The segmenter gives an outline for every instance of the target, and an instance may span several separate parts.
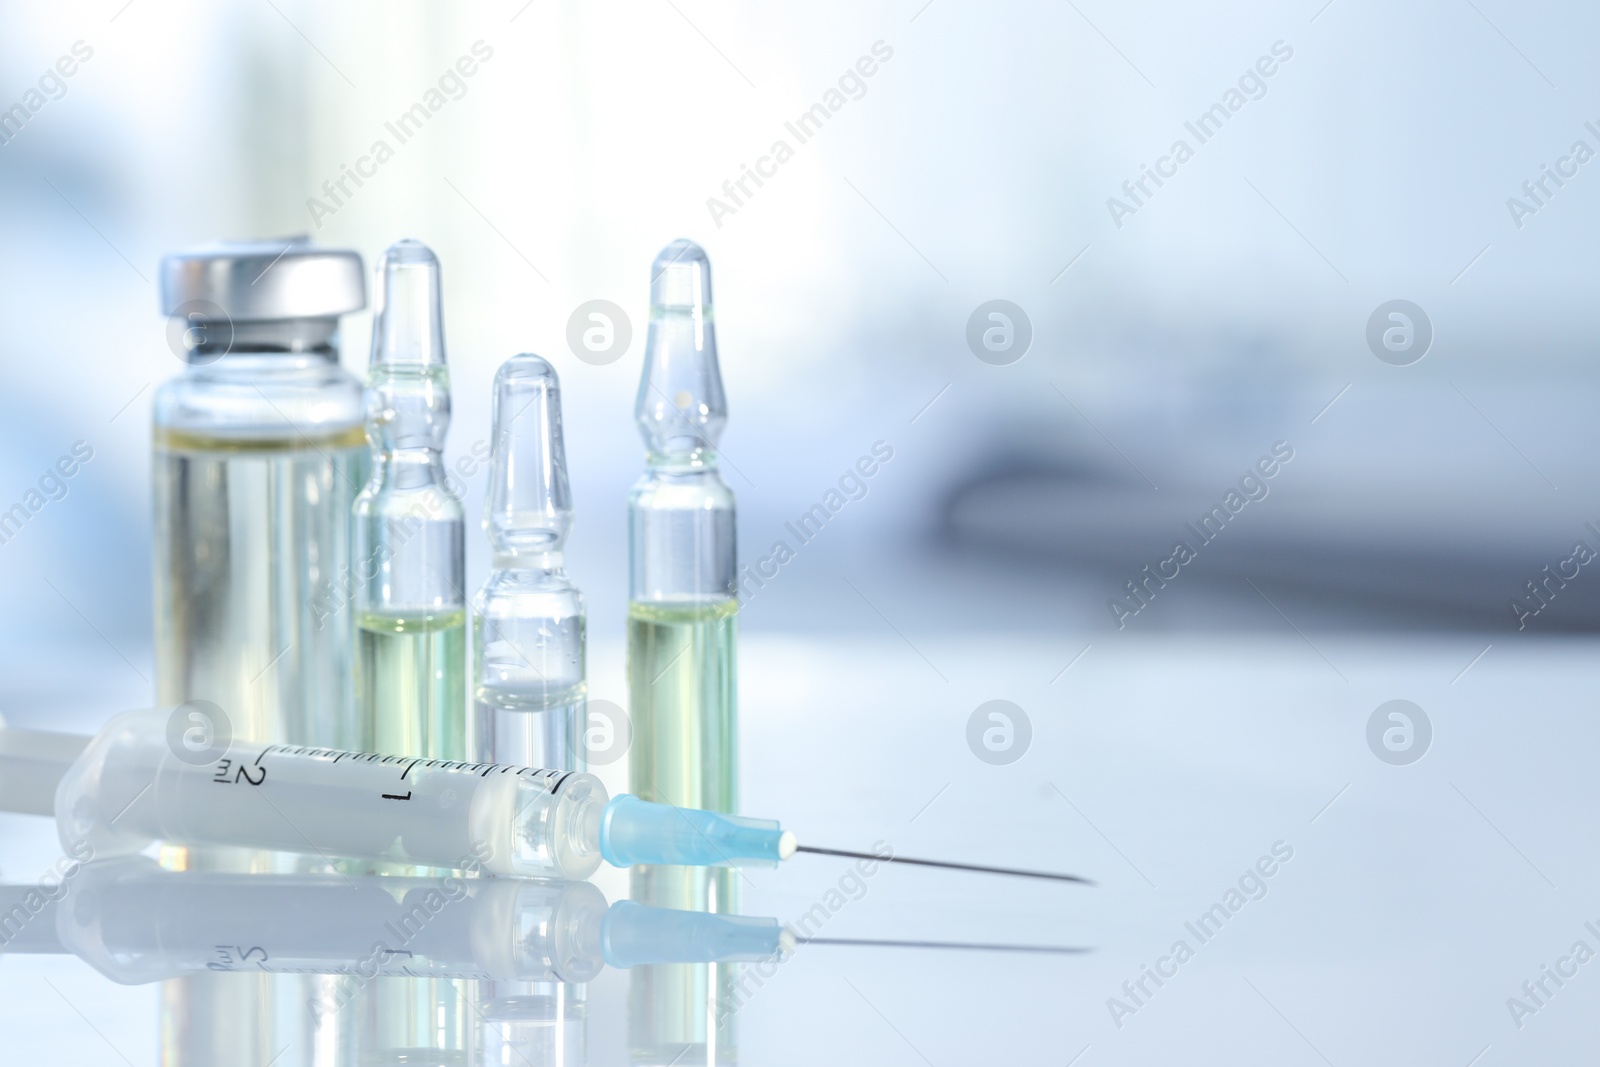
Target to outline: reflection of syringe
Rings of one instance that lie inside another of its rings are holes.
[[[4,782],[13,773],[37,782],[58,778],[54,806],[60,837],[70,853],[87,844],[98,858],[137,852],[156,840],[185,845],[223,845],[381,859],[445,868],[481,867],[492,874],[587,879],[604,860],[620,868],[640,864],[703,866],[775,864],[801,850],[846,856],[863,854],[801,846],[776,822],[650,803],[627,794],[610,799],[599,778],[581,773],[234,741],[226,752],[202,766],[177,757],[168,736],[168,713],[142,710],[115,717],[68,766],[62,735],[9,731],[0,734],[0,808],[38,810],[37,798],[13,799]],[[1081,882],[1077,876],[906,859],[884,851],[865,858]]]
[[[0,952],[72,952],[120,984],[139,984],[199,971],[331,974],[367,979],[383,976],[579,982],[595,979],[604,966],[629,967],[645,963],[764,959],[792,951],[796,939],[773,919],[681,912],[622,901],[609,905],[590,883],[542,880],[320,875],[257,875],[169,872],[142,856],[84,864],[69,885],[68,903],[34,913],[22,902],[41,893],[35,886],[0,887]]]

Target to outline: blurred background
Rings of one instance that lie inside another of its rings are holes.
[[[724,4],[347,5],[148,3],[10,9],[1,35],[8,107],[79,40],[93,55],[0,151],[8,321],[2,482],[8,507],[77,439],[97,458],[0,556],[16,639],[75,639],[88,621],[133,656],[148,632],[146,432],[151,385],[177,372],[152,283],[163,252],[215,238],[299,233],[375,256],[401,235],[426,240],[443,258],[455,402],[452,459],[485,437],[492,369],[518,350],[543,353],[562,370],[579,522],[570,560],[601,634],[621,631],[625,497],[643,450],[631,421],[651,256],[673,236],[700,240],[713,256],[721,352],[732,414],[724,446],[751,563],[880,439],[896,453],[869,490],[748,605],[747,628],[883,625],[837,575],[896,605],[905,624],[1050,627],[1066,636],[1116,625],[1106,603],[1280,439],[1297,457],[1238,522],[1131,627],[1282,626],[1243,578],[1298,604],[1301,626],[1517,628],[1509,602],[1569,551],[1596,509],[1586,234],[1600,206],[1579,175],[1519,219],[1506,203],[1590,134],[1578,12],[1559,9],[1514,45],[1472,4],[1292,6],[1234,2],[1184,12],[1159,5],[846,5],[753,11]],[[1433,324],[1430,350],[1409,367],[1380,362],[1365,341],[1368,316],[1393,298],[1417,303]],[[565,329],[577,306],[611,300],[631,317],[635,340],[618,361],[595,367],[575,359]],[[1002,367],[975,359],[964,333],[977,305],[996,298],[1019,305],[1032,326],[1025,357]],[[1600,624],[1600,599],[1579,580],[1535,620],[1546,631]],[[1186,128],[1231,89],[1245,105],[1203,144]],[[723,192],[781,139],[794,151],[763,186]],[[1123,192],[1182,140],[1195,152],[1163,186]],[[404,144],[388,128],[432,89],[444,105]],[[804,144],[786,128],[832,90],[843,104]],[[381,142],[394,152],[363,185],[323,191]],[[345,364],[364,368],[369,322],[345,320]],[[491,57],[469,78],[452,72],[478,41]],[[1237,90],[1273,48],[1292,56]],[[482,477],[465,485],[475,523]]]
[[[442,258],[454,403],[449,463],[486,438],[493,369],[520,350],[546,355],[561,371],[577,524],[567,558],[589,605],[594,695],[621,702],[627,494],[644,454],[633,420],[651,257],[673,237],[692,237],[710,252],[729,416],[723,473],[738,496],[741,559],[754,565],[781,539],[796,553],[743,606],[745,722],[794,698],[777,681],[801,679],[834,719],[869,722],[868,770],[920,752],[924,730],[949,728],[920,792],[976,767],[959,734],[977,701],[1002,694],[1036,707],[1035,728],[1117,790],[1118,760],[1178,728],[1153,710],[1203,689],[1227,719],[1219,745],[1285,708],[1338,706],[1269,760],[1279,787],[1320,738],[1375,774],[1360,731],[1382,699],[1460,693],[1485,672],[1510,671],[1471,713],[1490,723],[1536,691],[1550,723],[1592,712],[1585,635],[1600,627],[1600,584],[1574,546],[1600,552],[1600,377],[1593,362],[1595,230],[1600,217],[1600,73],[1590,55],[1600,13],[1584,4],[1433,0],[1398,7],[1362,0],[979,4],[966,0],[747,5],[711,0],[486,3],[111,0],[0,8],[0,69],[1,138],[0,511],[19,501],[81,441],[94,457],[0,547],[0,712],[20,722],[87,721],[149,698],[149,404],[154,385],[179,371],[153,285],[162,253],[217,238],[304,234],[368,257],[404,235],[428,242]],[[1075,827],[1136,894],[1185,884],[1212,896],[1279,831],[1245,832],[1203,877],[1168,851],[1169,870],[1136,877],[1105,847],[1164,836],[1110,799],[1124,826]],[[1132,675],[1163,678],[1123,739],[1095,750],[1067,723],[1075,668],[1115,701]],[[609,300],[631,317],[632,345],[603,366],[579,359],[567,339],[575,310]],[[877,447],[893,457],[804,545],[788,530]],[[1545,741],[1500,754],[1484,739],[1479,777],[1545,775]],[[464,478],[472,585],[486,573],[482,471]],[[1547,951],[1511,952],[1474,1005],[1492,1013]],[[1226,760],[1217,783],[1252,819],[1275,806]],[[1298,828],[1350,774],[1330,769],[1295,803]],[[344,365],[364,369],[370,320],[355,314],[343,326]],[[886,694],[861,675],[866,657],[919,678]],[[994,300],[1010,302],[1011,348],[983,348]],[[393,150],[362,184],[327,190],[382,142]],[[1406,346],[1378,343],[1395,300],[1411,302]],[[1483,839],[1496,864],[1518,865],[1509,824]],[[1083,1011],[1103,1030],[1110,981],[1089,984]],[[1427,682],[1408,685],[1403,648],[1427,648]],[[420,102],[430,117],[403,142],[390,127]],[[1211,543],[1189,528],[1217,506],[1229,519]],[[1137,948],[1105,966],[1137,974]],[[40,87],[63,55],[76,71]]]

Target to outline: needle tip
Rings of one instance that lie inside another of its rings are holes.
[[[812,846],[796,845],[795,851],[824,855],[908,864],[913,865],[1019,877],[1027,877],[1075,883],[1091,887],[1097,884],[1091,880],[1070,874],[970,864],[835,849]]]

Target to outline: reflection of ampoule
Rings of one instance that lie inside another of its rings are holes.
[[[451,411],[443,335],[439,264],[430,249],[410,239],[390,247],[379,266],[380,304],[374,327],[367,396],[367,428],[374,451],[373,477],[354,506],[360,636],[359,696],[370,733],[362,746],[409,755],[456,759],[467,755],[464,699],[465,637],[463,509],[446,486],[441,454]]]
[[[709,263],[703,249],[683,239],[664,248],[653,263],[647,348],[635,412],[648,448],[648,468],[630,496],[630,596],[628,634],[628,676],[634,741],[630,756],[630,791],[647,800],[724,812],[737,811],[735,671],[735,498],[718,474],[715,447],[727,416],[715,345]],[[727,965],[646,967],[633,972],[630,983],[630,1042],[636,1062],[664,1062],[692,1048],[693,1062],[708,1064],[733,1061],[732,1023],[720,1021],[715,1005],[728,999],[732,973]],[[633,871],[631,897],[650,905],[721,912],[735,910],[736,873],[728,868],[649,867]]]
[[[585,618],[581,595],[565,575],[562,548],[573,520],[562,436],[558,377],[548,361],[526,353],[505,361],[494,382],[492,470],[484,527],[493,548],[493,571],[473,603],[474,649],[475,758],[479,761],[564,769],[582,769],[577,740],[583,725],[585,705]]]

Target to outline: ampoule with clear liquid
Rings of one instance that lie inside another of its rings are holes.
[[[367,432],[373,448],[373,476],[354,506],[359,655],[357,690],[369,734],[362,743],[373,750],[446,759],[464,758],[468,752],[465,695],[466,624],[463,507],[447,486],[441,455],[450,416],[450,395],[443,334],[439,263],[432,252],[418,241],[405,240],[388,248],[379,267],[379,309],[374,323],[367,393]]]
[[[522,354],[505,361],[494,378],[489,486],[483,525],[493,551],[492,572],[473,600],[473,744],[477,761],[556,769],[584,770],[583,732],[586,718],[586,625],[582,597],[565,572],[563,549],[573,518],[563,441],[559,380],[551,364],[536,355]],[[558,1067],[585,1062],[587,1004],[582,983],[494,979],[477,981],[480,1056],[485,1065],[533,1063]]]
[[[735,497],[719,475],[715,447],[727,417],[716,351],[709,262],[702,248],[682,239],[663,249],[653,264],[647,346],[635,413],[648,450],[646,471],[630,495],[630,594],[627,657],[633,743],[630,752],[630,791],[646,800],[731,813],[738,812],[735,660],[736,598]],[[735,964],[641,966],[630,974],[630,1047],[634,1063],[663,1063],[680,1054],[701,1065],[735,1060],[732,1019],[716,1009],[731,999]],[[736,912],[738,872],[730,868],[638,867],[631,873],[631,897],[644,903],[687,910]]]
[[[564,769],[583,769],[581,741],[586,705],[586,625],[582,597],[565,572],[563,549],[573,518],[564,451],[558,376],[547,360],[527,353],[504,362],[494,380],[491,469],[484,528],[493,549],[492,572],[473,602],[474,669],[473,674],[475,758],[481,761]]]

